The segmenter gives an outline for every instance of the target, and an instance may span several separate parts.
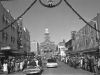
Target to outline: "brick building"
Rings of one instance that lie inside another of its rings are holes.
[[[24,26],[21,26],[21,22],[15,22],[13,25],[4,30],[5,31],[0,32],[0,57],[7,57],[8,59],[8,56],[13,56],[21,52],[20,49],[22,46],[23,48],[21,49],[26,50],[26,48],[29,52],[30,48],[30,43],[26,43],[30,41],[30,35],[29,31],[25,28],[22,27]],[[1,30],[10,24],[15,20],[15,17],[14,19],[10,13],[10,11],[5,9],[3,5],[2,5],[0,1],[0,30]],[[22,36],[22,40],[23,40],[21,44],[20,42],[21,38],[20,36],[19,38],[20,32]],[[25,43],[26,45],[27,46],[24,45]],[[20,48],[19,46],[20,44]],[[21,31],[20,29],[21,28]]]
[[[99,33],[94,29],[87,25],[85,25],[85,26],[78,31],[79,32],[73,31],[72,34],[72,41],[73,51],[78,51],[89,52],[96,51],[99,47],[98,42],[99,44],[100,33]],[[100,14],[96,14],[98,15],[92,19],[89,23],[91,26],[99,30],[100,30]]]
[[[0,33],[0,52],[1,50],[6,54],[4,55],[8,55],[12,52],[10,51],[18,50],[17,45],[17,23],[16,21],[13,25],[1,32]],[[1,30],[7,26],[8,25],[12,23],[15,19],[11,16],[10,11],[5,9],[1,3],[0,4],[0,30]],[[6,49],[7,48],[9,49]]]

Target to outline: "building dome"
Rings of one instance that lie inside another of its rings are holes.
[[[49,33],[48,28],[46,28],[45,31],[45,33]]]

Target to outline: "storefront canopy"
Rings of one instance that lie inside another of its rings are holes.
[[[98,48],[99,47],[94,47],[95,48],[84,49],[86,50],[75,51],[71,53],[73,54],[81,53],[85,53],[96,52]]]
[[[18,56],[26,54],[19,51],[12,51],[12,55],[14,56]]]

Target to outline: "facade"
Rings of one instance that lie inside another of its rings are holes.
[[[14,51],[18,50],[17,45],[17,23],[16,21],[13,25],[1,32],[0,33],[0,52],[2,50],[5,54],[6,56],[10,54],[11,52],[9,51]],[[1,30],[7,26],[15,20],[11,15],[9,10],[6,10],[0,2],[0,30]]]
[[[68,51],[72,51],[72,39],[69,40],[69,41],[65,43],[65,45],[68,50]]]
[[[99,43],[100,33],[99,33],[94,29],[87,25],[85,25],[85,26],[78,31],[79,32],[73,31],[72,32],[72,41],[73,51],[85,51],[83,50],[88,51],[95,51],[99,48],[99,44],[97,43]],[[96,14],[98,15],[92,19],[89,23],[90,25],[98,30],[100,30],[100,14]]]
[[[49,58],[48,57],[55,55],[54,54],[56,53],[54,53],[56,49],[56,46],[54,42],[50,41],[50,35],[48,29],[45,29],[45,35],[44,33],[45,37],[44,36],[45,40],[45,41],[41,43],[40,44],[40,52],[41,56]]]
[[[31,45],[33,49],[32,48],[30,52],[34,52],[35,54],[39,54],[39,43],[34,40],[31,44]]]
[[[23,19],[21,17],[18,21],[18,34],[17,32],[18,36],[18,49],[22,52],[28,53],[27,52],[29,53],[30,51],[30,34],[28,30],[26,29],[28,28],[23,27]]]
[[[63,40],[62,42],[59,42],[58,47],[59,55],[64,56],[65,56],[66,46],[65,48],[65,43],[66,43],[64,39]]]
[[[1,57],[7,57],[8,59],[8,56],[13,56],[17,54],[15,53],[17,53],[20,52],[18,53],[22,52],[21,49],[22,46],[23,48],[23,43],[26,43],[26,41],[30,41],[30,35],[28,30],[26,29],[25,35],[24,33],[24,29],[22,28],[23,26],[21,24],[21,20],[20,22],[16,22],[11,26],[4,30],[5,31],[0,32],[0,54],[3,54],[1,55],[0,56]],[[15,20],[17,20],[11,16],[10,11],[5,9],[1,3],[0,1],[0,30],[4,29],[5,27],[9,25]],[[30,50],[30,42],[27,46],[28,50]],[[25,36],[28,38],[25,40],[22,38],[22,37]],[[22,41],[21,42],[22,39],[24,40]],[[24,48],[25,50],[27,49],[25,48]]]

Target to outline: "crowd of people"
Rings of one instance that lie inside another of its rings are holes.
[[[0,60],[0,73],[8,74],[20,71],[23,71],[26,67],[30,65],[33,65],[40,66],[38,65],[42,66],[42,62],[41,59],[36,58],[38,59],[35,58],[31,58],[17,59],[14,58],[9,60],[4,60],[4,62],[2,64]],[[31,62],[32,62],[32,63],[31,64]]]
[[[98,56],[96,55],[82,54],[84,55],[80,55],[70,56],[68,55],[65,59],[65,63],[70,66],[76,68],[81,68],[81,69],[95,73],[98,73],[100,69],[100,57],[96,57]]]

